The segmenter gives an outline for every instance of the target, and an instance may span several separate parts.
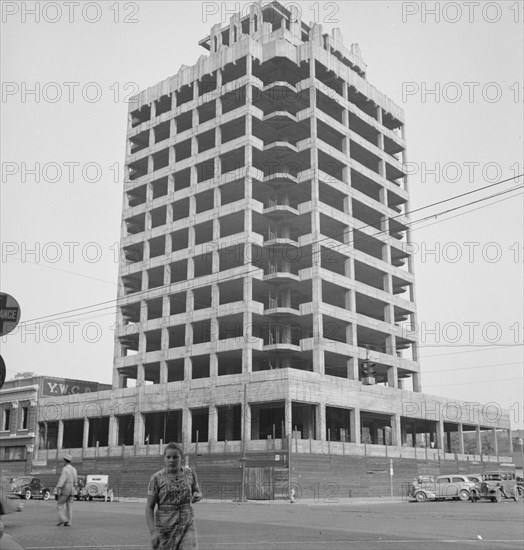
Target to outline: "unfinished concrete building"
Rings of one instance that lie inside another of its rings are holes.
[[[207,52],[191,67],[183,66],[176,75],[139,94],[129,110],[127,163],[129,170],[124,192],[118,310],[118,330],[114,360],[113,397],[122,407],[110,415],[108,446],[158,444],[172,439],[208,452],[278,448],[292,434],[297,452],[360,453],[364,445],[375,447],[428,447],[463,454],[467,431],[480,444],[480,432],[487,429],[497,445],[497,429],[509,430],[509,418],[461,417],[427,417],[425,409],[449,407],[449,400],[422,395],[416,338],[405,329],[415,321],[414,277],[409,248],[409,197],[403,163],[405,150],[403,110],[366,81],[366,67],[357,44],[345,48],[339,29],[325,35],[320,24],[307,25],[295,19],[278,1],[264,6],[252,5],[249,15],[234,15],[227,26],[215,25],[200,44]]]

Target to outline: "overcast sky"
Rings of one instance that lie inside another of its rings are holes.
[[[145,2],[90,2],[84,3],[24,2],[34,13],[22,11],[22,3],[2,3],[1,64],[2,74],[1,290],[14,296],[21,305],[23,326],[1,342],[1,352],[11,377],[20,370],[111,383],[113,348],[114,301],[117,293],[117,250],[120,232],[128,96],[175,74],[183,64],[192,65],[206,51],[197,45],[214,23],[225,23],[236,5],[245,6],[244,2],[149,1]],[[368,66],[368,80],[405,110],[412,210],[516,176],[523,172],[523,33],[524,7],[523,2],[489,2],[487,7],[451,2],[366,2],[298,2],[304,21],[321,21],[326,32],[340,26],[348,47],[357,41]],[[495,402],[511,410],[514,427],[523,427],[523,202],[521,189],[413,225],[418,314],[423,390],[429,393],[478,402]],[[523,177],[413,214],[412,221],[502,192],[523,184]]]

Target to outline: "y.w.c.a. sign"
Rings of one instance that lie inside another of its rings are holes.
[[[51,378],[43,378],[42,396],[58,396],[75,394],[92,392],[96,392],[98,389],[98,384],[96,383],[76,380]]]

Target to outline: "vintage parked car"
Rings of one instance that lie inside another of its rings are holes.
[[[519,476],[517,476],[516,479],[517,487],[520,497],[524,497],[524,478]]]
[[[109,485],[109,475],[99,474],[94,475],[90,474],[85,477],[85,485],[79,492],[79,499],[84,501],[96,499],[103,499],[110,502],[114,501],[114,491]]]
[[[467,476],[459,474],[445,475],[438,476],[435,481],[431,476],[425,477],[420,477],[409,486],[408,492],[408,496],[418,502],[423,502],[427,500],[434,500],[457,499],[463,501],[469,500],[471,488],[475,487],[475,482],[471,481]]]
[[[496,503],[500,502],[504,498],[510,498],[518,503],[520,495],[515,472],[501,471],[493,471],[491,472],[485,472],[481,474],[475,474],[470,476],[475,482],[475,486],[470,492],[470,496],[472,503],[482,499],[489,500]]]
[[[10,488],[12,493],[23,499],[28,500],[33,498],[38,499],[48,500],[51,494],[51,490],[48,486],[43,484],[39,478],[28,476],[20,476],[22,477],[12,479]]]

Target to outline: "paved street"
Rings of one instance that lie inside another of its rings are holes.
[[[362,499],[338,504],[327,504],[301,501],[295,504],[258,502],[243,504],[224,502],[206,502],[196,505],[200,549],[277,550],[319,549],[326,550],[376,550],[382,548],[389,550],[429,549],[434,550],[481,548],[492,550],[503,549],[523,549],[523,502],[505,501],[499,504],[459,502],[433,502],[419,503],[366,501]],[[24,512],[3,517],[7,532],[27,550],[114,549],[145,550],[150,548],[144,516],[144,503],[108,503],[98,502],[74,503],[74,525],[70,528],[56,527],[55,502],[27,502]]]

